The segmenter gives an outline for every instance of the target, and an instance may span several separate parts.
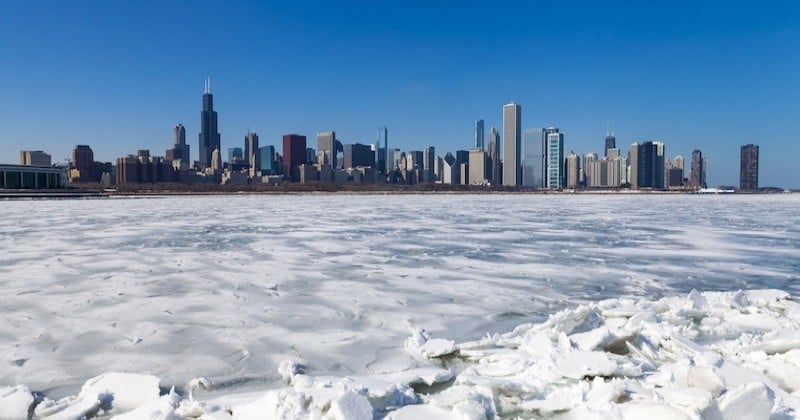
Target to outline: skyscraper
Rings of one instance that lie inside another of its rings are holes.
[[[690,177],[689,187],[693,189],[698,189],[705,188],[704,181],[704,165],[702,153],[700,149],[695,149],[692,153],[692,157]]]
[[[547,136],[547,172],[546,187],[549,189],[556,189],[563,188],[565,183],[564,158],[564,134],[559,132],[557,128],[546,128]]]
[[[306,163],[306,155],[307,151],[306,144],[306,137],[301,135],[293,134],[287,134],[282,137],[283,143],[283,158],[284,172],[285,176],[295,182],[299,181],[299,173],[295,173],[295,170],[298,166]]]
[[[522,185],[521,148],[521,106],[515,103],[510,103],[503,106],[503,185],[508,186],[515,186]]]
[[[261,165],[260,164],[259,143],[258,136],[255,132],[248,131],[245,137],[245,156],[246,164],[250,167],[251,173],[255,174],[259,169]]]
[[[740,160],[740,190],[758,190],[759,156],[759,145],[748,144],[741,147]]]
[[[220,135],[218,131],[217,118],[217,113],[213,108],[213,97],[211,93],[210,80],[206,79],[205,90],[203,96],[203,109],[201,112],[201,131],[199,135],[199,165],[201,170],[212,166],[212,154],[214,150],[221,150]]]
[[[423,149],[423,182],[432,183],[436,181],[434,176],[435,152],[435,146],[429,146]]]
[[[317,132],[317,163],[323,165],[330,165],[334,168],[336,165],[336,152],[335,148],[336,144],[336,135],[335,131]]]
[[[502,180],[501,175],[502,177],[500,158],[500,141],[499,134],[495,127],[493,126],[490,131],[488,144],[489,166],[489,171],[490,181],[492,185],[501,185]]]
[[[484,131],[484,121],[482,118],[475,121],[475,138],[474,147],[483,150],[484,148],[484,138],[485,140]]]
[[[394,169],[395,162],[392,155],[393,151],[388,150],[388,130],[385,126],[379,128],[377,141],[379,154],[378,157],[378,171],[385,174]],[[383,144],[381,150],[381,143]]]
[[[566,165],[566,188],[578,188],[580,181],[580,159],[572,150],[566,158],[565,167]]]
[[[275,150],[274,146],[270,145],[259,148],[260,160],[259,158],[260,167],[258,168],[260,171],[260,175],[273,175],[277,172],[275,154]]]
[[[354,144],[348,144],[344,145],[344,169],[350,169],[360,167],[371,167],[374,163],[375,160],[374,153],[369,145],[356,143]]]
[[[69,176],[70,182],[88,182],[99,181],[99,178],[95,179],[92,169],[94,164],[94,160],[93,151],[89,145],[78,145],[73,149],[72,156],[72,169]]]
[[[616,144],[615,137],[613,133],[608,132],[605,138],[604,157],[607,157],[609,149],[613,149],[616,148]]]
[[[185,133],[185,127],[179,123],[174,128],[173,132],[174,138],[174,143],[171,149],[166,150],[165,156],[167,160],[174,161],[180,161],[180,167],[183,169],[188,169],[190,165],[190,155],[189,146],[186,142]]]
[[[656,142],[648,141],[641,143],[635,143],[631,145],[630,152],[631,167],[630,171],[630,182],[632,187],[637,188],[664,188],[665,172],[664,165],[665,147],[662,142]]]
[[[544,184],[544,180],[543,176],[544,172],[543,167],[545,161],[542,153],[544,149],[543,144],[546,140],[545,131],[541,128],[525,129],[522,141],[522,185],[538,188],[542,188]]]

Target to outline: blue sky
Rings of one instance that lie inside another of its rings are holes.
[[[197,136],[204,78],[211,77],[223,148],[242,146],[247,129],[258,132],[262,145],[278,144],[282,133],[306,134],[315,147],[315,132],[333,129],[343,142],[374,142],[378,126],[388,125],[390,146],[408,150],[434,144],[438,154],[471,147],[474,121],[483,114],[487,124],[501,126],[501,105],[514,100],[522,106],[523,128],[557,125],[564,132],[567,152],[601,152],[608,120],[624,152],[635,141],[660,140],[666,142],[668,158],[700,148],[709,159],[709,184],[738,185],[739,146],[749,142],[761,145],[760,185],[800,187],[796,164],[800,149],[797,127],[800,117],[800,1],[739,2],[735,1],[606,2],[586,1],[435,1],[374,2],[158,1],[120,2],[98,1],[7,1],[0,4],[0,116],[0,162],[16,163],[21,149],[43,149],[62,162],[76,144],[90,144],[98,160],[110,161],[144,147],[161,156],[172,141],[172,129],[178,121],[185,125],[193,159],[197,158]]]

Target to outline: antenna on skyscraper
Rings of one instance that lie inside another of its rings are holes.
[[[212,93],[211,92],[210,78],[208,76],[205,82],[205,89],[204,93],[208,94]]]

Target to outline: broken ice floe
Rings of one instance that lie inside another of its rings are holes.
[[[37,398],[23,385],[0,389],[0,418],[27,418],[29,412],[42,419],[80,418],[101,415],[127,419],[202,418],[217,419],[294,418],[361,419],[384,417],[392,419],[438,418],[469,419],[504,417],[606,418],[615,419],[644,418],[724,419],[743,418],[796,418],[800,410],[800,305],[783,292],[771,290],[736,292],[692,292],[686,297],[669,297],[654,301],[622,298],[602,301],[559,312],[540,324],[522,324],[507,334],[494,334],[465,344],[432,337],[422,328],[414,327],[404,349],[420,366],[406,371],[335,377],[310,375],[303,360],[286,360],[279,370],[288,385],[242,402],[242,396],[215,396],[213,401],[203,401],[204,380],[194,383],[192,397],[182,397],[172,390],[164,395],[155,376],[110,373],[88,380],[78,395],[57,400]]]

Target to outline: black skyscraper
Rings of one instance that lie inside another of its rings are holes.
[[[201,169],[211,167],[212,165],[212,154],[215,149],[221,152],[220,139],[220,134],[218,133],[217,114],[213,109],[213,98],[210,87],[210,81],[206,80],[205,91],[203,97],[203,109],[201,112],[201,131],[199,135],[199,165]]]
[[[749,144],[741,147],[740,162],[740,189],[745,190],[758,190],[758,174],[759,170],[758,166],[759,156],[759,145]]]
[[[605,138],[604,157],[608,157],[608,150],[611,149],[616,148],[615,139],[615,137],[613,133],[608,133],[606,137]]]

